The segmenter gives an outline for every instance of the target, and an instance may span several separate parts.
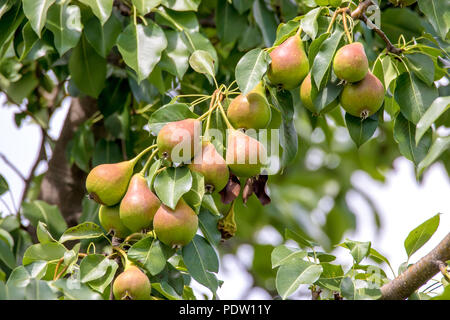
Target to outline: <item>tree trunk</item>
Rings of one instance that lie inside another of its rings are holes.
[[[81,98],[73,98],[60,135],[53,150],[52,156],[48,164],[48,170],[45,175],[42,182],[39,198],[51,204],[58,206],[69,226],[76,225],[82,210],[81,203],[83,198],[86,194],[84,183],[87,174],[80,169],[76,165],[70,166],[66,154],[67,146],[79,126],[97,111],[97,105],[95,99],[88,97]]]

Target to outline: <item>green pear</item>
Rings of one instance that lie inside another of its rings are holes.
[[[116,300],[123,300],[127,299],[134,300],[150,300],[151,284],[147,276],[137,267],[133,265],[130,265],[116,278],[113,284],[113,293]]]
[[[113,164],[102,164],[97,166],[91,170],[86,179],[86,188],[91,198],[92,199],[101,204],[108,206],[112,206],[120,202],[126,191],[137,160],[133,159],[134,160],[125,161]]]
[[[300,87],[300,97],[303,105],[310,111],[314,114],[318,114],[318,113],[314,104],[314,100],[316,99],[318,93],[316,88],[312,86],[311,81],[311,73],[309,73],[302,83]],[[324,113],[336,107],[338,103],[334,100],[324,108],[318,112],[319,114]]]
[[[194,158],[192,163],[189,166],[190,170],[201,174],[204,176],[205,186],[208,192],[208,193],[221,191],[226,185],[228,181],[229,177],[229,170],[227,165],[225,161],[221,155],[217,152],[214,146],[211,142],[207,141],[203,143],[202,151],[198,153]]]
[[[334,72],[339,79],[344,80],[348,82],[356,82],[361,80],[365,77],[369,70],[369,66],[367,57],[365,53],[364,48],[362,44],[358,42],[353,42],[355,43],[348,44],[340,48],[336,53],[333,62],[333,68]]]
[[[271,63],[267,75],[272,84],[279,85],[288,90],[298,87],[309,72],[309,64],[307,56],[304,49],[304,46],[299,34],[290,37],[277,47],[270,53]]]
[[[157,139],[157,144],[159,155],[167,160],[180,163],[183,162],[187,162],[193,158],[195,154],[195,149],[197,145],[200,146],[200,142],[201,122],[198,120],[189,118],[179,121],[171,122],[164,125],[158,134]]]
[[[267,159],[267,153],[265,147],[257,140],[238,130],[229,130],[227,141],[226,162],[233,173],[238,176],[243,177],[251,177],[259,174]]]
[[[227,116],[231,124],[236,128],[251,129],[259,129],[266,128],[271,119],[271,110],[268,102],[266,98],[264,88],[261,81],[256,87],[246,94],[239,94],[230,104],[227,111]]]
[[[151,191],[144,176],[140,173],[136,173],[132,177],[127,191],[120,204],[120,218],[124,225],[133,232],[137,232],[150,227],[154,216],[161,203],[157,196]]]
[[[120,219],[119,208],[120,208],[119,204],[112,207],[108,207],[101,204],[99,211],[99,218],[101,226],[108,232],[112,230],[114,231],[114,236],[122,239],[126,237],[131,234],[131,231],[124,225]]]
[[[198,217],[192,208],[182,199],[180,199],[174,210],[162,204],[155,215],[153,223],[154,230],[159,240],[168,246],[177,247],[187,245],[194,237],[198,228]]]
[[[385,93],[383,85],[379,79],[371,73],[369,72],[363,80],[355,83],[347,83],[341,93],[340,100],[341,105],[347,113],[357,117],[366,118],[377,112],[382,105],[384,100]]]

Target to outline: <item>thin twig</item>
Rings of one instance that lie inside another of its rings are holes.
[[[24,181],[26,181],[26,179],[24,175],[22,174],[18,168],[14,166],[4,154],[0,153],[0,157],[5,163],[6,164]]]

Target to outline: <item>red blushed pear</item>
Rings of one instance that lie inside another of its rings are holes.
[[[264,146],[257,140],[238,130],[230,129],[228,134],[227,143],[226,162],[233,173],[240,177],[251,177],[259,174],[267,159],[267,152]]]
[[[147,276],[137,267],[133,265],[128,265],[125,269],[115,280],[113,284],[113,293],[116,300],[150,300],[151,284]]]
[[[156,212],[160,206],[160,201],[154,193],[150,189],[144,176],[140,173],[136,173],[131,180],[127,191],[120,204],[120,219],[127,228],[133,232],[137,232],[150,227]]]
[[[159,240],[165,244],[172,247],[178,247],[187,245],[194,237],[198,228],[198,217],[192,208],[181,198],[174,210],[162,204],[155,215],[153,223],[154,230]]]
[[[383,104],[385,95],[384,86],[378,78],[369,72],[364,79],[356,83],[347,83],[341,93],[340,100],[341,105],[346,112],[357,117],[366,118],[376,113]]]
[[[334,72],[339,79],[344,80],[348,82],[357,82],[361,80],[365,77],[368,72],[369,65],[367,57],[365,53],[364,48],[362,44],[358,42],[353,42],[355,43],[348,44],[344,46],[337,51],[333,61],[333,68]]]
[[[201,141],[200,137],[201,129],[201,121],[191,118],[168,123],[159,131],[157,138],[157,144],[159,155],[163,158],[167,160],[179,163],[184,162],[188,162],[195,156],[196,147],[200,146]]]
[[[267,75],[272,84],[279,85],[288,90],[298,87],[309,72],[309,64],[307,56],[304,49],[304,46],[299,34],[297,34],[287,39],[270,53],[271,61],[272,59]]]
[[[239,94],[230,104],[227,111],[227,116],[231,124],[236,128],[251,129],[259,129],[266,128],[271,119],[271,112],[269,104],[266,98],[264,88],[261,81],[256,87],[246,94]]]
[[[211,193],[214,191],[218,192],[222,190],[226,185],[228,181],[229,177],[229,170],[227,165],[225,161],[221,155],[217,152],[213,144],[206,140],[203,144],[202,151],[197,154],[194,158],[192,163],[189,166],[190,170],[202,174],[204,177],[205,185],[207,192]]]

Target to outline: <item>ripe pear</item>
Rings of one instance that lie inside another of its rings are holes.
[[[122,300],[126,299],[137,300],[150,300],[151,284],[147,276],[137,267],[133,265],[130,265],[116,278],[113,284],[113,293],[116,300]]]
[[[339,79],[344,80],[348,82],[356,82],[362,80],[366,75],[368,71],[369,66],[367,57],[365,53],[364,48],[362,44],[358,42],[353,42],[355,43],[348,44],[342,47],[337,51],[333,61],[333,68],[334,72]]]
[[[318,114],[316,108],[314,104],[314,100],[316,99],[318,93],[316,88],[312,86],[311,81],[311,73],[309,73],[302,83],[302,84],[300,88],[300,97],[303,105],[310,111],[314,114]],[[318,112],[320,113],[324,113],[330,110],[336,106],[337,106],[337,102],[338,101],[334,100],[324,108]]]
[[[266,98],[264,88],[261,82],[247,94],[239,94],[230,104],[227,111],[227,116],[232,125],[236,128],[251,129],[261,129],[267,127],[271,119],[271,110],[268,102]]]
[[[415,3],[418,0],[389,0],[389,2],[390,2],[396,6],[404,7],[409,6]]]
[[[307,56],[304,49],[304,46],[299,34],[297,34],[287,39],[270,53],[271,60],[272,60],[267,74],[270,81],[276,85],[281,85],[284,89],[289,90],[293,89],[299,86],[308,73],[309,71],[309,64]]]
[[[233,173],[238,176],[243,177],[251,177],[259,174],[266,161],[267,155],[265,147],[257,140],[238,130],[230,130],[228,135],[227,142],[226,162]]]
[[[190,161],[194,157],[195,147],[200,144],[201,121],[189,118],[179,121],[171,122],[164,125],[158,134],[157,139],[157,145],[160,156],[167,160],[181,163]]]
[[[340,97],[340,102],[345,111],[350,114],[357,117],[366,118],[377,112],[383,103],[385,93],[383,85],[379,79],[371,73],[369,72],[364,79],[356,83],[348,83],[345,85]]]
[[[122,239],[126,237],[132,233],[123,223],[120,219],[119,208],[121,207],[118,205],[112,207],[108,207],[101,204],[99,211],[99,217],[100,223],[104,229],[108,232],[112,230],[114,231],[114,236]]]
[[[120,218],[124,225],[133,232],[138,232],[151,226],[153,218],[161,203],[157,196],[151,191],[144,176],[140,173],[136,173],[132,177],[127,191],[120,204]]]
[[[198,217],[192,208],[181,198],[174,210],[162,204],[155,215],[153,223],[155,233],[160,241],[169,246],[183,246],[189,243],[194,237],[198,228]]]
[[[229,170],[227,165],[225,161],[221,155],[217,152],[213,144],[206,140],[203,144],[202,151],[197,154],[194,158],[192,163],[189,166],[190,170],[197,172],[203,175],[206,189],[210,194],[214,191],[218,192],[222,190],[226,185],[228,181],[229,177]]]
[[[88,175],[86,181],[86,188],[91,198],[92,199],[101,204],[108,206],[112,206],[120,202],[127,189],[135,165],[137,161],[135,157],[135,159],[112,164],[101,164],[92,169]]]

